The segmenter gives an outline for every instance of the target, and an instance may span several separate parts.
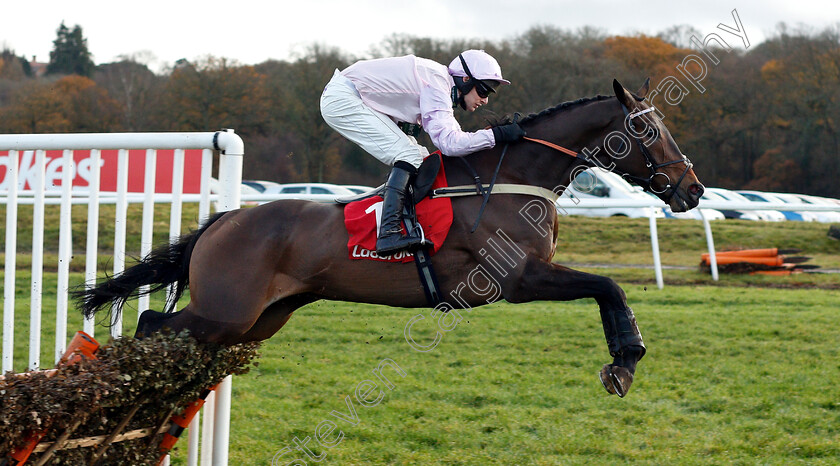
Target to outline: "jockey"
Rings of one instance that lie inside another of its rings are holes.
[[[434,61],[410,55],[399,57],[359,61],[342,71],[336,71],[321,96],[320,105],[323,118],[334,129],[382,162],[392,167],[385,186],[383,207],[376,248],[378,256],[387,256],[402,250],[413,250],[422,245],[420,237],[402,234],[401,222],[406,192],[422,161],[430,153],[414,139],[421,127],[429,135],[434,145],[446,156],[462,156],[503,143],[520,139],[526,133],[515,123],[469,132],[463,131],[455,119],[453,110],[456,105],[471,112],[488,103],[489,96],[501,83],[510,84],[502,75],[497,61],[483,50],[467,50],[454,59],[447,67]]]

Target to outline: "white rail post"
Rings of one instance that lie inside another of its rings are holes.
[[[240,208],[240,189],[244,150],[244,145],[241,139],[230,130],[216,133],[214,143],[221,152],[219,164],[220,182],[220,209],[224,211]],[[232,376],[227,376],[219,385],[216,390],[213,450],[213,466],[228,465],[229,434],[232,382]]]
[[[176,149],[173,154],[173,173],[171,187],[171,201],[170,214],[169,243],[175,243],[178,239],[181,233],[182,219],[182,199],[184,168],[184,149]],[[173,282],[169,287],[167,291],[166,302],[166,306],[175,305],[172,301],[174,298],[176,286]]]
[[[115,276],[123,272],[125,268],[126,253],[127,217],[127,208],[128,202],[127,197],[128,185],[129,153],[128,149],[119,149],[118,154],[117,183],[117,193],[115,215],[115,231],[113,265],[113,273]],[[110,331],[112,338],[119,338],[122,334],[122,324],[123,320],[122,311],[115,302],[112,307],[111,326]]]
[[[154,198],[155,194],[156,174],[156,165],[157,151],[153,149],[147,149],[145,155],[144,186],[144,197],[142,211],[142,223],[140,253],[140,257],[144,258],[151,252],[153,245],[154,212],[155,208]],[[138,321],[141,314],[150,308],[150,299],[149,295],[141,295],[138,300]],[[147,284],[140,288],[144,292],[150,288]]]
[[[29,358],[29,369],[36,370],[40,367],[42,305],[44,221],[45,209],[45,197],[44,184],[46,164],[46,154],[44,150],[36,150],[35,155],[35,179],[33,206],[33,232],[30,303],[30,335]]]
[[[7,168],[5,180],[8,185],[6,211],[4,286],[3,333],[1,374],[12,370],[13,366],[15,295],[17,220],[18,196],[18,151],[9,151]]]
[[[648,211],[651,239],[652,250],[657,287],[663,290],[664,285],[658,238],[657,224],[655,214],[655,209],[649,207]]]
[[[704,214],[702,209],[698,209],[703,220],[704,227],[707,244],[711,274],[713,281],[719,281],[719,273],[716,260],[716,253],[712,231],[709,220]]]
[[[88,191],[88,207],[87,228],[86,249],[85,286],[93,287],[97,279],[98,256],[98,243],[100,202],[99,195],[101,174],[100,176],[101,166],[100,168],[101,150],[91,150],[90,158],[91,162],[89,186]],[[93,337],[95,328],[95,319],[92,317],[85,317],[83,325],[86,333]]]
[[[212,462],[213,446],[214,421],[215,417],[215,395],[216,391],[212,390],[206,399],[203,409],[203,417],[201,429],[202,431],[201,437],[200,462],[200,466],[211,466]]]
[[[57,364],[66,349],[67,341],[67,322],[70,262],[72,254],[72,207],[71,200],[74,171],[73,150],[64,150],[62,160],[61,195],[59,221],[59,249],[57,273],[56,318],[55,353],[55,361]]]
[[[201,167],[202,167],[200,187],[199,214],[199,226],[203,225],[210,213],[210,192],[209,181],[212,175],[212,170],[213,152],[207,148],[202,151],[202,160]]]
[[[200,435],[199,431],[199,427],[201,420],[201,413],[197,412],[188,427],[188,439],[187,466],[198,466],[199,454],[199,439]]]

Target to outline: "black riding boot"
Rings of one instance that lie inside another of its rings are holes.
[[[416,174],[416,168],[405,162],[397,162],[392,169],[385,185],[383,207],[380,228],[376,245],[376,254],[381,257],[390,255],[403,250],[415,250],[423,244],[421,238],[410,234],[403,236],[402,217],[406,194],[410,181]]]

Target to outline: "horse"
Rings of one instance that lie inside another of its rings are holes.
[[[551,198],[537,192],[561,194],[578,173],[592,166],[606,167],[632,180],[664,201],[676,213],[697,207],[704,188],[653,107],[645,99],[650,87],[649,78],[635,94],[613,80],[614,95],[590,97],[562,104],[522,118],[519,123],[530,138],[470,154],[462,158],[442,157],[449,185],[474,185],[477,179],[508,185],[537,187],[532,191],[452,198],[453,222],[446,240],[433,257],[440,289],[454,297],[450,309],[472,308],[503,299],[511,303],[574,300],[593,297],[597,302],[612,363],[604,364],[598,376],[608,393],[624,397],[631,385],[637,364],[646,351],[634,314],[622,289],[611,278],[577,271],[552,262],[561,222]],[[227,344],[266,340],[280,330],[298,309],[317,300],[335,300],[410,308],[429,307],[414,265],[349,259],[342,204],[297,200],[280,200],[258,206],[214,214],[197,230],[157,249],[123,272],[73,293],[84,315],[89,316],[142,293],[151,293],[172,286],[176,296],[163,312],[149,310],[141,313],[137,337],[166,328],[176,332],[186,329],[199,340]],[[173,305],[189,286],[189,303],[176,313]],[[507,249],[504,255],[491,254],[487,245],[493,241]],[[488,282],[497,284],[498,292],[488,298]],[[470,276],[471,286],[464,286],[465,274],[478,271]]]

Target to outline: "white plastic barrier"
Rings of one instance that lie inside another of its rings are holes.
[[[98,249],[99,205],[106,203],[116,203],[115,235],[113,259],[113,273],[121,272],[125,265],[127,205],[131,202],[143,202],[141,256],[151,251],[154,204],[158,202],[171,203],[170,220],[170,238],[178,237],[181,230],[181,208],[183,200],[184,150],[201,149],[201,190],[198,196],[200,219],[206,218],[210,212],[209,182],[212,166],[212,150],[219,150],[220,192],[218,198],[218,210],[231,210],[240,207],[240,188],[244,148],[241,138],[231,131],[179,133],[44,134],[0,135],[0,151],[8,151],[6,162],[5,191],[0,192],[0,201],[6,205],[5,271],[4,280],[2,372],[13,370],[14,326],[18,204],[33,204],[33,233],[30,313],[29,369],[36,370],[40,368],[43,271],[43,254],[44,206],[49,203],[60,203],[57,303],[56,312],[55,360],[64,352],[68,341],[67,328],[69,265],[72,254],[71,205],[81,203],[88,204],[85,278],[87,283],[95,280]],[[215,400],[207,399],[202,440],[201,464],[226,465],[228,457],[231,378],[227,377],[216,391]],[[100,194],[99,158],[102,150],[118,150],[116,194]],[[154,194],[157,150],[174,150],[171,195]],[[145,150],[145,182],[143,195],[128,194],[128,150]],[[62,150],[60,198],[48,196],[45,188],[46,150]],[[82,193],[71,190],[74,168],[73,150],[91,151],[89,187]],[[34,173],[26,172],[32,190],[23,194],[20,189],[19,166],[21,154],[31,155],[25,151],[35,151]],[[199,415],[190,426],[190,464],[197,464],[197,435]],[[112,322],[111,334],[116,337],[122,335],[122,321]],[[93,336],[95,326],[90,319],[84,322],[84,330]],[[148,309],[148,296],[138,303],[138,310]]]

